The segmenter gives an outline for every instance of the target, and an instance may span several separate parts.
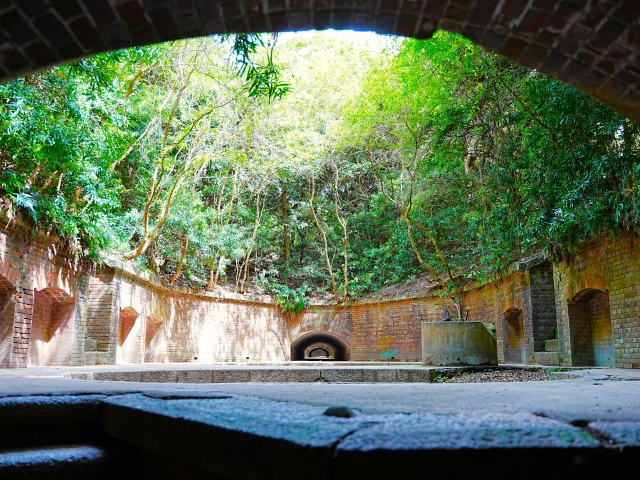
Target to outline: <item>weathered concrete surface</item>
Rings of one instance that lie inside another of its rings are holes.
[[[477,474],[478,465],[500,465],[491,478],[533,477],[547,474],[549,465],[553,465],[554,478],[568,478],[572,475],[619,475],[636,464],[640,446],[640,371],[601,369],[570,372],[577,379],[545,382],[466,384],[398,383],[261,383],[195,384],[81,380],[65,378],[68,373],[92,373],[84,366],[0,371],[0,433],[7,439],[23,424],[30,430],[75,422],[93,425],[126,447],[125,451],[142,452],[142,467],[154,478],[204,478],[212,474],[230,478],[299,478],[302,471],[306,478],[410,478],[418,466],[430,465],[430,473],[438,477],[463,478]],[[112,368],[140,377],[166,379],[157,365],[141,371],[138,365]],[[347,382],[366,372],[383,374],[385,370],[360,368],[340,370]],[[348,407],[356,415],[349,419],[325,415],[328,407]],[[269,376],[288,374],[283,366],[255,370]],[[167,371],[194,374],[192,367],[172,365]],[[418,367],[404,369],[405,375],[421,375],[430,369]],[[323,369],[307,368],[310,373]]]
[[[498,365],[497,344],[495,339],[481,322],[423,322],[422,327],[422,361],[423,365],[446,366],[487,365]]]
[[[535,360],[537,364],[548,366],[560,366],[560,360],[559,355],[557,351],[553,352],[535,352]]]
[[[64,378],[66,374],[99,371],[102,367],[46,367],[21,370],[0,370],[0,397],[24,395],[43,395],[43,399],[51,395],[72,394],[110,394],[124,392],[156,391],[162,392],[167,390],[197,392],[215,391],[258,396],[278,400],[309,403],[328,406],[343,405],[358,409],[365,413],[440,413],[447,414],[464,412],[529,413],[539,412],[572,420],[576,419],[603,420],[640,420],[640,370],[599,368],[560,373],[555,375],[582,376],[573,380],[541,382],[464,384],[398,383],[387,381],[380,383],[248,383],[216,384],[208,383],[212,366],[207,366],[202,369],[207,383],[175,383],[169,384],[114,381],[104,382]],[[200,372],[192,365],[172,364],[115,366],[112,370],[120,372],[168,369],[195,377]],[[388,371],[380,368],[362,370],[365,380],[376,376],[383,378],[397,368],[392,365]],[[266,374],[275,371],[286,375],[286,367],[274,367],[263,369]],[[415,367],[406,371],[419,373],[424,367]],[[228,370],[229,366],[220,367]]]
[[[71,479],[104,478],[104,468],[108,458],[107,452],[100,448],[88,445],[72,446],[48,448],[32,450],[21,450],[6,452],[0,452],[0,478],[7,479],[44,479],[60,478]]]

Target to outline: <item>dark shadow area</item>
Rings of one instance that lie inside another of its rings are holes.
[[[304,335],[294,342],[291,347],[291,361],[298,361],[305,360],[309,358],[317,358],[321,355],[323,350],[326,354],[333,353],[332,360],[341,361],[349,360],[349,345],[342,339],[336,335],[324,332],[315,332]],[[317,355],[310,355],[313,351]],[[314,350],[320,350],[317,352]]]
[[[505,363],[525,363],[525,346],[524,327],[522,310],[514,308],[504,311],[503,335],[504,333],[504,357]]]
[[[585,289],[576,294],[569,302],[568,309],[572,362],[574,366],[614,366],[613,338],[609,302],[609,293],[596,289]]]
[[[13,333],[15,309],[15,303],[12,298],[15,293],[15,289],[9,281],[4,277],[0,275],[0,365],[10,366],[11,349],[13,342]]]

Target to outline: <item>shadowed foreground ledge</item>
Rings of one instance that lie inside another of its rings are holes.
[[[298,479],[395,478],[410,478],[426,468],[434,478],[477,478],[479,471],[498,478],[571,478],[576,475],[610,477],[636,468],[640,445],[640,415],[632,405],[620,414],[597,415],[583,411],[574,402],[575,415],[531,412],[530,405],[520,405],[521,411],[500,412],[491,407],[454,413],[435,413],[438,395],[471,397],[481,391],[468,385],[394,384],[329,384],[228,384],[194,385],[83,381],[54,376],[54,369],[42,370],[40,379],[22,375],[20,382],[39,382],[41,394],[22,395],[14,372],[5,374],[0,391],[0,478],[92,478],[149,478],[172,479],[208,478],[221,479]],[[630,372],[610,369],[607,375],[579,372],[581,379],[518,385],[535,396],[547,394],[549,403],[556,401],[551,391],[567,398],[581,391],[616,410],[605,389],[615,396],[634,394],[640,382]],[[406,410],[414,413],[362,413],[348,398],[339,393],[348,409],[327,409],[327,405],[337,400],[328,389],[355,389],[375,396],[376,388],[397,391],[396,412]],[[251,389],[256,387],[308,391],[307,401],[284,401],[232,393],[233,388]],[[410,392],[421,396],[427,410],[407,410]],[[483,387],[502,391],[505,385],[487,384]],[[542,384],[553,386],[553,390],[541,390]],[[509,402],[509,392],[504,389],[504,401]]]

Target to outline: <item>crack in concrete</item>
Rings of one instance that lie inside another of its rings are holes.
[[[590,426],[590,421],[582,419],[578,419],[567,423],[571,425],[577,427],[581,429],[586,433],[599,442],[601,447],[609,449],[620,449],[623,447],[617,443],[615,439],[605,432],[597,429]]]

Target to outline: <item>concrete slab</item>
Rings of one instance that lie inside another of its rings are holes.
[[[177,382],[182,383],[194,383],[198,384],[203,383],[212,383],[212,374],[210,370],[178,370],[177,373]]]
[[[178,372],[173,370],[167,370],[163,371],[143,371],[141,375],[141,381],[144,382],[167,383],[176,383],[178,379]]]
[[[515,472],[524,477],[543,476],[551,464],[557,478],[569,478],[573,475],[621,475],[624,469],[635,466],[640,448],[640,372],[611,369],[594,369],[568,373],[579,378],[547,382],[459,384],[431,384],[423,381],[432,370],[412,367],[370,368],[288,368],[261,366],[252,368],[221,366],[203,368],[164,366],[165,376],[160,368],[142,366],[113,367],[114,378],[184,379],[243,379],[245,383],[165,383],[81,380],[64,377],[71,374],[83,376],[105,374],[104,368],[61,367],[0,372],[0,431],[34,426],[45,430],[74,421],[103,427],[110,436],[125,443],[129,451],[143,451],[146,459],[170,459],[176,472],[201,470],[231,478],[299,478],[302,472],[306,478],[410,478],[418,468],[429,467],[429,474],[439,478],[470,478],[489,466],[491,478],[513,478]],[[356,415],[350,419],[324,415],[328,407],[347,407]],[[378,378],[393,379],[398,375],[405,376],[405,383],[353,383],[354,379]],[[261,379],[280,379],[298,379],[288,383],[254,383]]]
[[[108,398],[103,415],[103,423],[106,431],[116,438],[151,451],[183,460],[212,472],[232,478],[292,478],[301,471],[310,479],[326,479],[330,474],[332,446],[364,424],[362,420],[323,416],[324,409],[310,406],[271,401],[249,397],[236,397],[221,399],[202,399],[162,400],[140,395],[122,395]]]

